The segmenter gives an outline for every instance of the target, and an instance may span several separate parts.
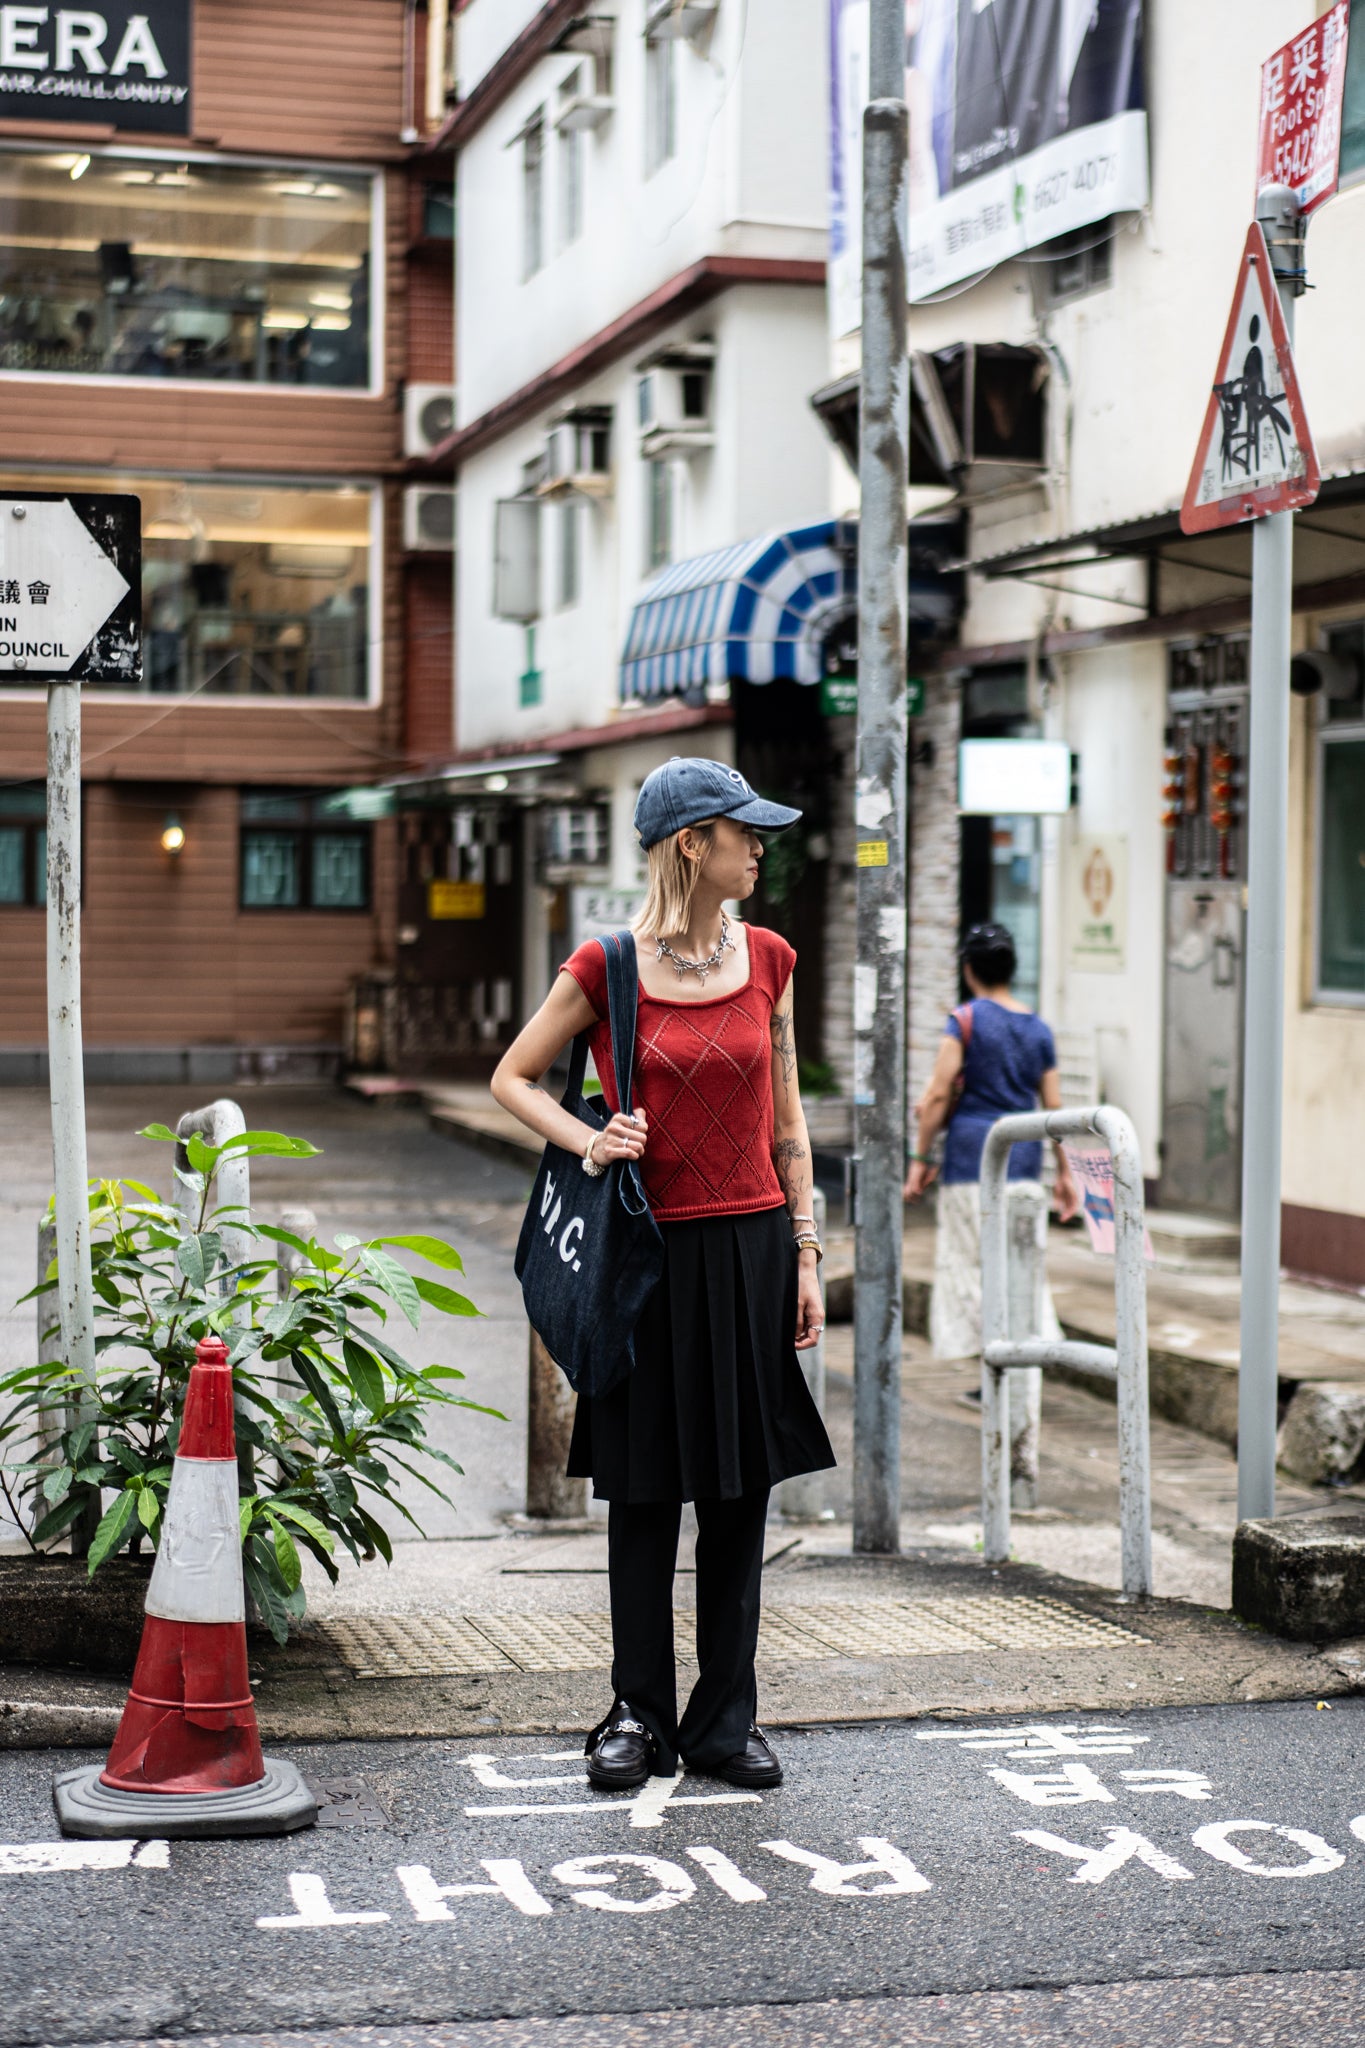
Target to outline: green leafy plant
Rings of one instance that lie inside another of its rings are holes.
[[[421,1465],[430,1460],[458,1475],[463,1468],[427,1438],[427,1415],[435,1405],[499,1414],[450,1390],[464,1375],[450,1366],[410,1364],[385,1333],[395,1314],[417,1334],[425,1311],[460,1318],[479,1315],[472,1302],[444,1281],[410,1272],[395,1254],[401,1250],[444,1273],[463,1273],[459,1252],[435,1236],[337,1237],[330,1247],[211,1202],[219,1166],[228,1156],[308,1158],[319,1148],[280,1132],[245,1132],[215,1147],[196,1135],[187,1142],[189,1172],[175,1171],[184,1211],[138,1180],[100,1181],[90,1189],[90,1230],[96,1310],[96,1366],[93,1384],[60,1359],[0,1375],[0,1490],[34,1550],[47,1548],[99,1517],[87,1557],[90,1574],[122,1551],[136,1556],[159,1541],[187,1382],[200,1339],[215,1334],[227,1344],[234,1374],[244,1574],[259,1611],[278,1641],[305,1611],[301,1547],[336,1581],[338,1545],[359,1562],[392,1555],[389,1537],[373,1509],[392,1509],[423,1533],[398,1491],[404,1473],[444,1500],[448,1495]],[[280,1245],[300,1261],[285,1299],[276,1299]],[[56,1261],[25,1301],[55,1294]],[[138,1135],[174,1145],[177,1134],[155,1123]],[[248,1252],[229,1264],[227,1247]]]

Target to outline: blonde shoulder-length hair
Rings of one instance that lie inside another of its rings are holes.
[[[680,846],[680,835],[675,833],[647,849],[647,891],[645,900],[631,927],[635,934],[651,938],[677,934],[686,928],[692,901],[701,871],[702,861],[688,858]],[[697,839],[708,846],[714,833],[715,820],[707,820],[689,827]]]

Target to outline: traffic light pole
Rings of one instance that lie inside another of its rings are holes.
[[[870,0],[870,95],[863,126],[862,391],[860,432],[859,649],[855,815],[857,838],[857,950],[854,993],[856,1274],[855,1316],[854,1550],[891,1554],[899,1549],[902,1308],[902,1184],[905,1154],[907,875],[907,595],[908,369],[907,336],[908,119],[905,101],[905,0]]]
[[[1240,1520],[1274,1515],[1278,1402],[1278,1329],[1281,1232],[1282,1079],[1288,834],[1293,511],[1286,511],[1260,519],[1254,524],[1250,697],[1250,754],[1248,798],[1248,867],[1242,1141],[1241,1310],[1238,1410],[1238,1514]],[[1287,188],[1273,187],[1261,194],[1256,211],[1266,233],[1289,338],[1293,341],[1295,301],[1303,290],[1304,223]]]

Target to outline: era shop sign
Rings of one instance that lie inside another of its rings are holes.
[[[191,0],[135,0],[132,7],[120,4],[85,7],[33,4],[0,4],[0,119],[98,124],[126,130],[189,134],[190,130]]]

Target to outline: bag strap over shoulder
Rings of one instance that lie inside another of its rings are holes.
[[[600,938],[606,961],[610,1030],[618,1101],[623,1115],[633,1111],[632,1089],[639,987],[636,945],[633,933],[627,930]],[[636,1216],[647,1212],[648,1202],[635,1161],[622,1161],[618,1184],[619,1200],[628,1213]]]
[[[584,1084],[591,1031],[591,1027],[576,1036],[572,1043],[566,1086],[561,1097],[561,1106],[571,1109],[581,1096]]]
[[[610,1030],[618,1098],[622,1114],[630,1114],[633,1108],[632,1093],[635,1039],[638,1013],[638,968],[634,935],[628,930],[607,935],[598,941],[605,954]]]
[[[963,1050],[964,1063],[971,1044],[974,1021],[974,1011],[971,1002],[960,1005],[952,1014],[959,1029]]]

